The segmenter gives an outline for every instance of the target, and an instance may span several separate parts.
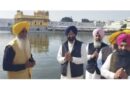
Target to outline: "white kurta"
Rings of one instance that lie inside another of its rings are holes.
[[[102,51],[100,50],[97,60],[97,65],[99,69],[100,70],[103,64],[102,61]]]
[[[90,73],[86,70],[86,74],[85,78],[88,79],[100,79],[100,75],[97,74],[96,71],[92,74]],[[89,46],[89,43],[86,47],[87,55],[87,61],[91,59],[92,56],[89,54],[88,53],[89,48],[88,50]]]
[[[114,79],[114,77],[115,73],[114,73],[110,71],[109,72],[111,60],[112,54],[110,54],[107,58],[105,62],[101,68],[101,75],[108,79]],[[130,78],[130,76],[127,77]]]
[[[84,64],[87,58],[86,57],[86,48],[85,50],[86,45],[84,44],[82,44],[81,49],[81,57],[79,58],[75,57],[71,57],[73,58],[72,62],[76,64]],[[83,75],[76,77],[71,77],[71,72],[70,63],[68,63],[67,72],[67,76],[65,76],[61,75],[62,80],[63,79],[68,79],[66,78],[71,79],[79,79],[77,78],[82,79],[84,78],[84,75]],[[60,64],[61,64],[65,63],[65,59],[64,61],[65,57],[62,57],[62,45],[61,45],[58,52],[57,59]],[[69,43],[68,41],[68,48],[70,53],[71,53],[74,45],[74,43]]]

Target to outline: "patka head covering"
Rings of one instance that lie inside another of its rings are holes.
[[[104,30],[101,28],[96,28],[98,29],[94,29],[92,35],[93,33],[93,37],[97,37],[96,36],[98,33],[101,37],[102,39],[104,36]]]
[[[78,29],[74,26],[69,26],[65,31],[65,35],[67,36],[70,31],[74,32],[76,36],[78,32]]]
[[[29,22],[25,21],[21,21],[23,22],[19,22],[13,25],[12,29],[12,33],[15,35],[17,35],[25,28],[27,31],[28,32],[30,28],[30,26]]]
[[[118,46],[122,44],[123,43],[125,43],[130,46],[130,34],[128,34],[122,33],[124,34],[120,34],[117,38],[116,41]]]

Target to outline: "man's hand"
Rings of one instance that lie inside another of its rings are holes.
[[[67,52],[66,54],[65,52],[65,60],[68,61],[72,61],[72,58],[71,53]]]
[[[91,58],[93,59],[98,57],[98,52],[96,51],[92,54]]]
[[[25,64],[25,67],[28,68],[33,67],[35,65],[35,61],[33,62],[32,62],[28,60]]]
[[[127,79],[128,77],[127,73],[126,72],[123,68],[121,68],[117,70],[114,77],[116,79]]]
[[[121,73],[121,78],[123,79],[127,79],[128,77],[128,75],[124,69],[123,69]]]

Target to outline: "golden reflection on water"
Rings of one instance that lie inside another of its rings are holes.
[[[48,36],[46,34],[40,33],[30,33],[29,36],[30,41],[32,50],[37,53],[48,52],[49,42]]]

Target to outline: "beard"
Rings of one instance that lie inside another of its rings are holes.
[[[29,41],[28,37],[24,39],[21,39],[17,37],[16,38],[18,45],[18,46],[20,50],[24,50],[27,55],[28,58],[32,57],[31,56],[31,50]]]
[[[126,50],[118,50],[118,55],[124,56],[128,56],[126,55],[130,56],[130,51]]]
[[[94,41],[94,47],[96,48],[100,48],[101,46],[101,41]]]
[[[68,41],[72,42],[77,38],[74,37],[68,37]]]

